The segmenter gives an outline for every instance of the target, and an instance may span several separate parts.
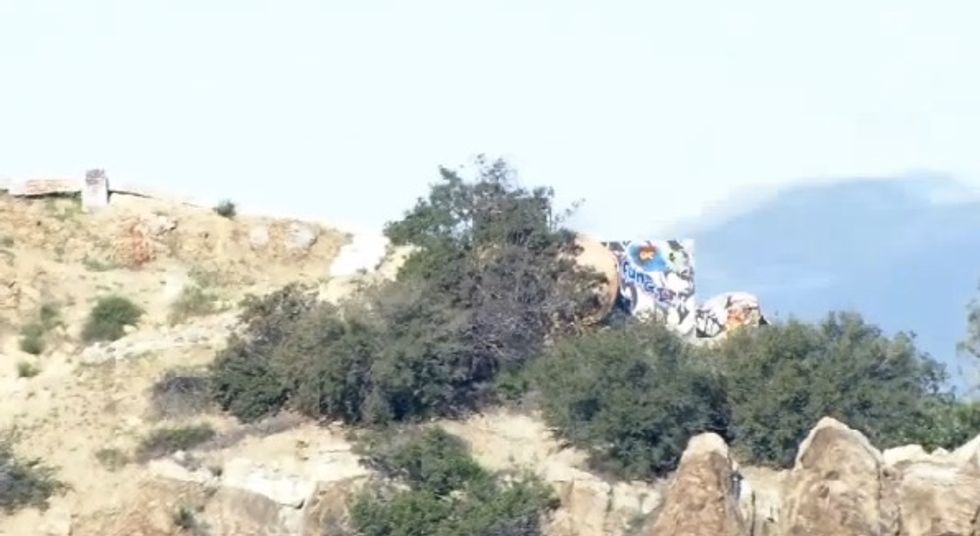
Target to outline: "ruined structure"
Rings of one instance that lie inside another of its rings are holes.
[[[83,210],[87,212],[95,212],[109,205],[112,194],[121,194],[142,197],[164,199],[185,204],[194,204],[184,199],[175,199],[171,196],[156,192],[143,186],[130,183],[110,182],[105,170],[95,169],[86,172],[84,178],[55,178],[21,179],[0,178],[0,193],[6,193],[15,197],[33,198],[59,196],[76,196],[80,198]]]

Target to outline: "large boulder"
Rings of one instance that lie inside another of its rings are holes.
[[[970,467],[941,463],[917,461],[904,466],[898,476],[897,489],[895,494],[901,514],[901,536],[974,536],[980,533],[980,472]]]
[[[748,535],[749,531],[740,511],[738,496],[739,491],[737,471],[722,438],[716,434],[708,433],[692,437],[682,456],[678,470],[669,488],[664,506],[646,533],[651,536],[729,536]]]
[[[598,302],[598,307],[585,321],[589,323],[599,322],[608,316],[616,302],[619,291],[619,280],[618,261],[614,253],[602,243],[580,233],[576,238],[576,245],[581,248],[575,259],[580,266],[593,269],[607,279],[596,290],[596,295]]]
[[[874,448],[863,434],[831,418],[824,417],[815,427],[801,445],[794,467],[789,476],[782,508],[781,533],[787,535],[836,536],[884,534],[895,534],[899,522],[898,515],[888,498],[883,477],[885,465],[881,453]]]

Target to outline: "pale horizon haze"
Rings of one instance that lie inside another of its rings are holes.
[[[967,1],[688,2],[464,1],[266,1],[0,0],[0,177],[81,176],[88,168],[105,168],[109,176],[212,202],[230,197],[243,211],[316,218],[345,226],[374,227],[403,213],[437,176],[438,166],[459,167],[481,153],[510,160],[525,184],[555,186],[561,205],[585,199],[574,226],[604,237],[642,237],[720,210],[729,211],[777,188],[804,182],[866,177],[947,176],[968,187],[980,187],[980,33],[980,4]]]

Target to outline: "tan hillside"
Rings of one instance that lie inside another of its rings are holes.
[[[51,464],[71,489],[53,498],[47,510],[27,508],[0,518],[0,536],[57,535],[340,535],[346,501],[372,474],[352,451],[345,427],[286,414],[247,426],[220,412],[159,415],[153,412],[153,387],[169,370],[196,370],[210,363],[236,327],[239,299],[250,293],[264,293],[296,280],[319,284],[323,298],[337,300],[353,291],[364,278],[391,277],[405,251],[378,258],[386,249],[378,237],[362,237],[308,222],[238,215],[230,220],[207,208],[136,196],[114,195],[108,207],[94,214],[83,213],[76,198],[14,198],[0,193],[0,430],[16,430],[18,453]],[[832,420],[821,421],[803,444],[792,470],[738,467],[719,436],[693,437],[676,474],[651,482],[618,482],[590,470],[585,453],[560,443],[537,415],[496,410],[462,420],[432,422],[466,441],[476,461],[492,471],[528,468],[553,487],[562,504],[544,526],[548,536],[614,536],[702,534],[977,534],[980,499],[980,437],[954,452],[928,452],[916,446],[879,452],[860,433]],[[86,344],[81,337],[86,318],[99,297],[124,295],[146,313],[115,342]],[[160,426],[210,423],[218,435],[191,452],[135,460],[140,442]],[[21,350],[22,331],[41,317],[43,311],[54,312],[39,356]],[[209,295],[211,309],[200,314],[172,317],[195,288]],[[207,526],[196,533],[178,526],[178,514],[186,509]],[[839,520],[831,510],[847,513]]]

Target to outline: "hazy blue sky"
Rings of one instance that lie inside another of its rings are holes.
[[[232,196],[245,210],[319,217],[339,223],[373,225],[400,214],[436,175],[436,166],[465,164],[478,151],[510,158],[527,182],[554,184],[563,202],[586,198],[578,224],[601,235],[641,236],[714,207],[731,207],[731,196],[793,181],[908,174],[923,170],[951,175],[966,183],[980,186],[980,4],[975,1],[634,1],[436,1],[0,0],[0,176],[81,175],[89,167],[105,167],[109,175],[211,200]]]

